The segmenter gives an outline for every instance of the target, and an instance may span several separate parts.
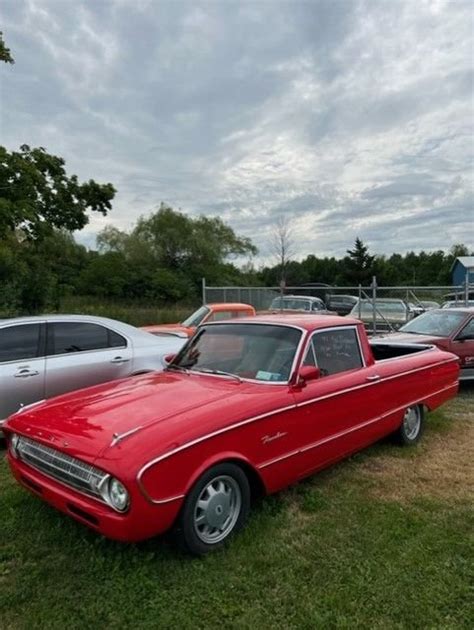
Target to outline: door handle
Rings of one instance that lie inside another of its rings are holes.
[[[118,356],[111,360],[110,363],[116,364],[120,364],[125,363],[130,361],[130,359],[129,358],[125,358]]]
[[[371,375],[366,377],[366,381],[373,382],[380,380],[380,375],[376,374],[375,375]]]
[[[39,375],[39,372],[34,370],[30,370],[26,368],[22,368],[24,369],[19,369],[14,375],[15,378],[25,378]]]

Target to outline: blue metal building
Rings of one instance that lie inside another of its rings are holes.
[[[458,286],[463,285],[466,281],[466,274],[468,274],[468,280],[469,284],[474,283],[474,256],[463,256],[456,258],[451,268],[452,280],[453,285]]]

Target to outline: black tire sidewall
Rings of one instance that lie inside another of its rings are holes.
[[[177,534],[178,542],[182,549],[194,555],[204,555],[225,545],[245,524],[248,518],[251,500],[250,484],[247,476],[240,466],[232,463],[223,463],[214,466],[209,469],[199,478],[190,491],[186,498],[178,520]],[[238,484],[241,492],[241,508],[239,516],[234,526],[225,539],[215,544],[205,544],[198,536],[195,531],[193,521],[194,517],[195,505],[203,489],[212,479],[222,475],[231,476]]]
[[[411,439],[407,436],[404,425],[404,418],[403,416],[402,422],[398,431],[397,436],[400,443],[405,446],[415,445],[419,442],[422,436],[424,429],[424,409],[423,405],[412,405],[404,410],[404,415],[408,409],[413,407],[417,407],[420,415],[420,425],[419,430],[415,438]]]

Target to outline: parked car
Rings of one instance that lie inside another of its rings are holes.
[[[329,311],[333,311],[342,316],[347,315],[351,312],[353,308],[358,302],[358,297],[352,295],[335,294],[328,296],[327,303],[327,307]]]
[[[432,410],[457,394],[459,367],[457,357],[432,346],[369,344],[363,325],[355,319],[300,314],[266,316],[203,325],[162,373],[122,380],[69,394],[18,412],[7,421],[8,461],[18,482],[48,503],[105,536],[122,541],[140,541],[175,527],[180,542],[190,551],[200,555],[216,549],[245,524],[253,496],[275,492],[393,432],[403,444],[415,444],[422,434],[425,409]]]
[[[242,303],[215,303],[202,306],[181,323],[171,324],[145,326],[141,329],[154,335],[171,335],[180,336],[186,338],[192,336],[199,325],[209,322],[242,317],[252,316],[256,314],[255,309],[250,305]]]
[[[375,310],[377,331],[383,331],[397,329],[414,317],[407,303],[400,299],[375,299]],[[373,322],[373,304],[372,300],[366,299],[362,299],[355,304],[351,311],[350,316],[360,319],[365,325],[368,330],[372,330]]]
[[[466,305],[466,301],[461,299],[457,299],[459,300],[452,300],[444,302],[441,307],[442,309],[446,309],[457,308],[465,306],[470,307],[474,307],[474,300],[468,300]]]
[[[6,418],[23,405],[99,383],[154,370],[161,370],[165,367],[164,356],[177,351],[183,344],[185,340],[174,338],[160,340],[138,329],[121,322],[100,317],[73,315],[50,315],[42,317],[28,317],[0,321],[0,427]]]
[[[433,344],[443,350],[451,352],[460,358],[460,380],[474,380],[474,307],[465,307],[463,308],[430,310],[403,326],[399,332],[372,338],[376,339],[387,340],[391,342]]]
[[[426,311],[428,310],[440,308],[440,304],[438,302],[431,300],[423,300],[417,303]]]
[[[317,297],[293,295],[286,295],[274,298],[271,303],[269,309],[271,311],[289,311],[296,312],[300,311],[313,312],[327,312],[325,304],[322,299]]]

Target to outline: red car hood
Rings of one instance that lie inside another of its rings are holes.
[[[43,442],[91,463],[112,444],[115,434],[122,435],[140,427],[138,434],[142,436],[145,429],[163,422],[181,421],[188,410],[192,409],[194,414],[201,408],[223,399],[227,400],[241,390],[237,381],[165,372],[129,378],[77,391],[49,400],[11,416],[4,427],[8,431],[17,432]]]
[[[376,341],[400,343],[405,343],[424,344],[435,345],[441,348],[448,348],[449,344],[449,340],[448,338],[431,335],[427,335],[406,333],[402,332],[393,333],[382,335],[378,335],[371,338],[372,341]]]

